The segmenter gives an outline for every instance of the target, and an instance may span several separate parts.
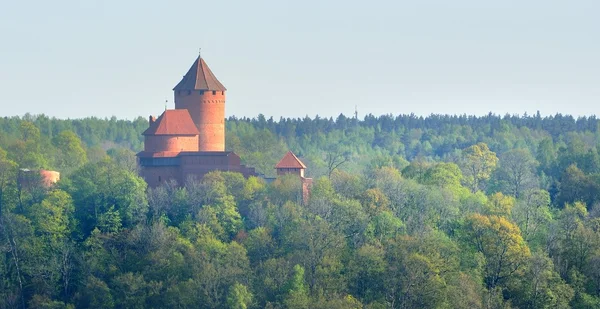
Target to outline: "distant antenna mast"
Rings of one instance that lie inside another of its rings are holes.
[[[354,115],[356,120],[358,120],[358,114],[357,105],[355,105],[355,111]]]

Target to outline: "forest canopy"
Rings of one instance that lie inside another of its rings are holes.
[[[185,183],[166,182],[158,188],[149,188],[139,174],[135,153],[144,148],[142,135],[149,122],[144,118],[129,120],[91,118],[66,120],[39,115],[0,118],[0,308],[600,308],[600,121],[593,117],[489,114],[485,116],[412,115],[321,118],[229,118],[226,122],[226,148],[239,154],[243,163],[268,176],[274,176],[274,166],[289,148],[308,166],[307,175],[314,178],[310,200],[303,201],[297,179],[288,175],[268,184],[262,177],[248,177],[233,172],[212,172],[200,179],[189,178]],[[24,170],[59,170],[62,180],[48,188],[37,178],[23,183]]]

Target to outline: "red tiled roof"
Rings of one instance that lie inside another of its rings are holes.
[[[181,81],[177,84],[173,90],[207,90],[226,91],[226,89],[218,80],[212,72],[208,66],[202,58],[198,57]]]
[[[150,127],[141,134],[145,135],[199,135],[199,131],[192,120],[187,109],[176,109],[174,110],[166,110],[154,123],[150,124]]]
[[[299,159],[290,151],[289,150],[286,154],[279,162],[275,167],[276,169],[285,168],[295,168],[306,169],[306,167],[300,159]]]

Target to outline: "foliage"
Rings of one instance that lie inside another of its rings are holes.
[[[311,199],[303,201],[298,178],[293,175],[272,179],[215,171],[199,179],[191,178],[180,184],[167,181],[159,187],[150,189],[139,175],[135,152],[141,150],[146,119],[125,120],[91,118],[71,120],[51,119],[45,116],[0,117],[0,308],[543,308],[594,308],[600,305],[600,122],[595,117],[496,115],[479,116],[367,116],[363,119],[306,117],[297,119],[227,118],[227,149],[236,151],[246,164],[272,177],[274,164],[291,148],[308,166],[307,176],[314,178]],[[62,180],[47,187],[36,172],[39,168],[59,170]]]

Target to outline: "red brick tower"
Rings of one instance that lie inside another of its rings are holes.
[[[225,93],[226,89],[217,79],[203,59],[199,56],[184,77],[174,88],[175,109],[187,109],[194,123],[199,131],[199,151],[207,151],[212,152],[225,150],[225,126],[224,122],[225,114]]]

